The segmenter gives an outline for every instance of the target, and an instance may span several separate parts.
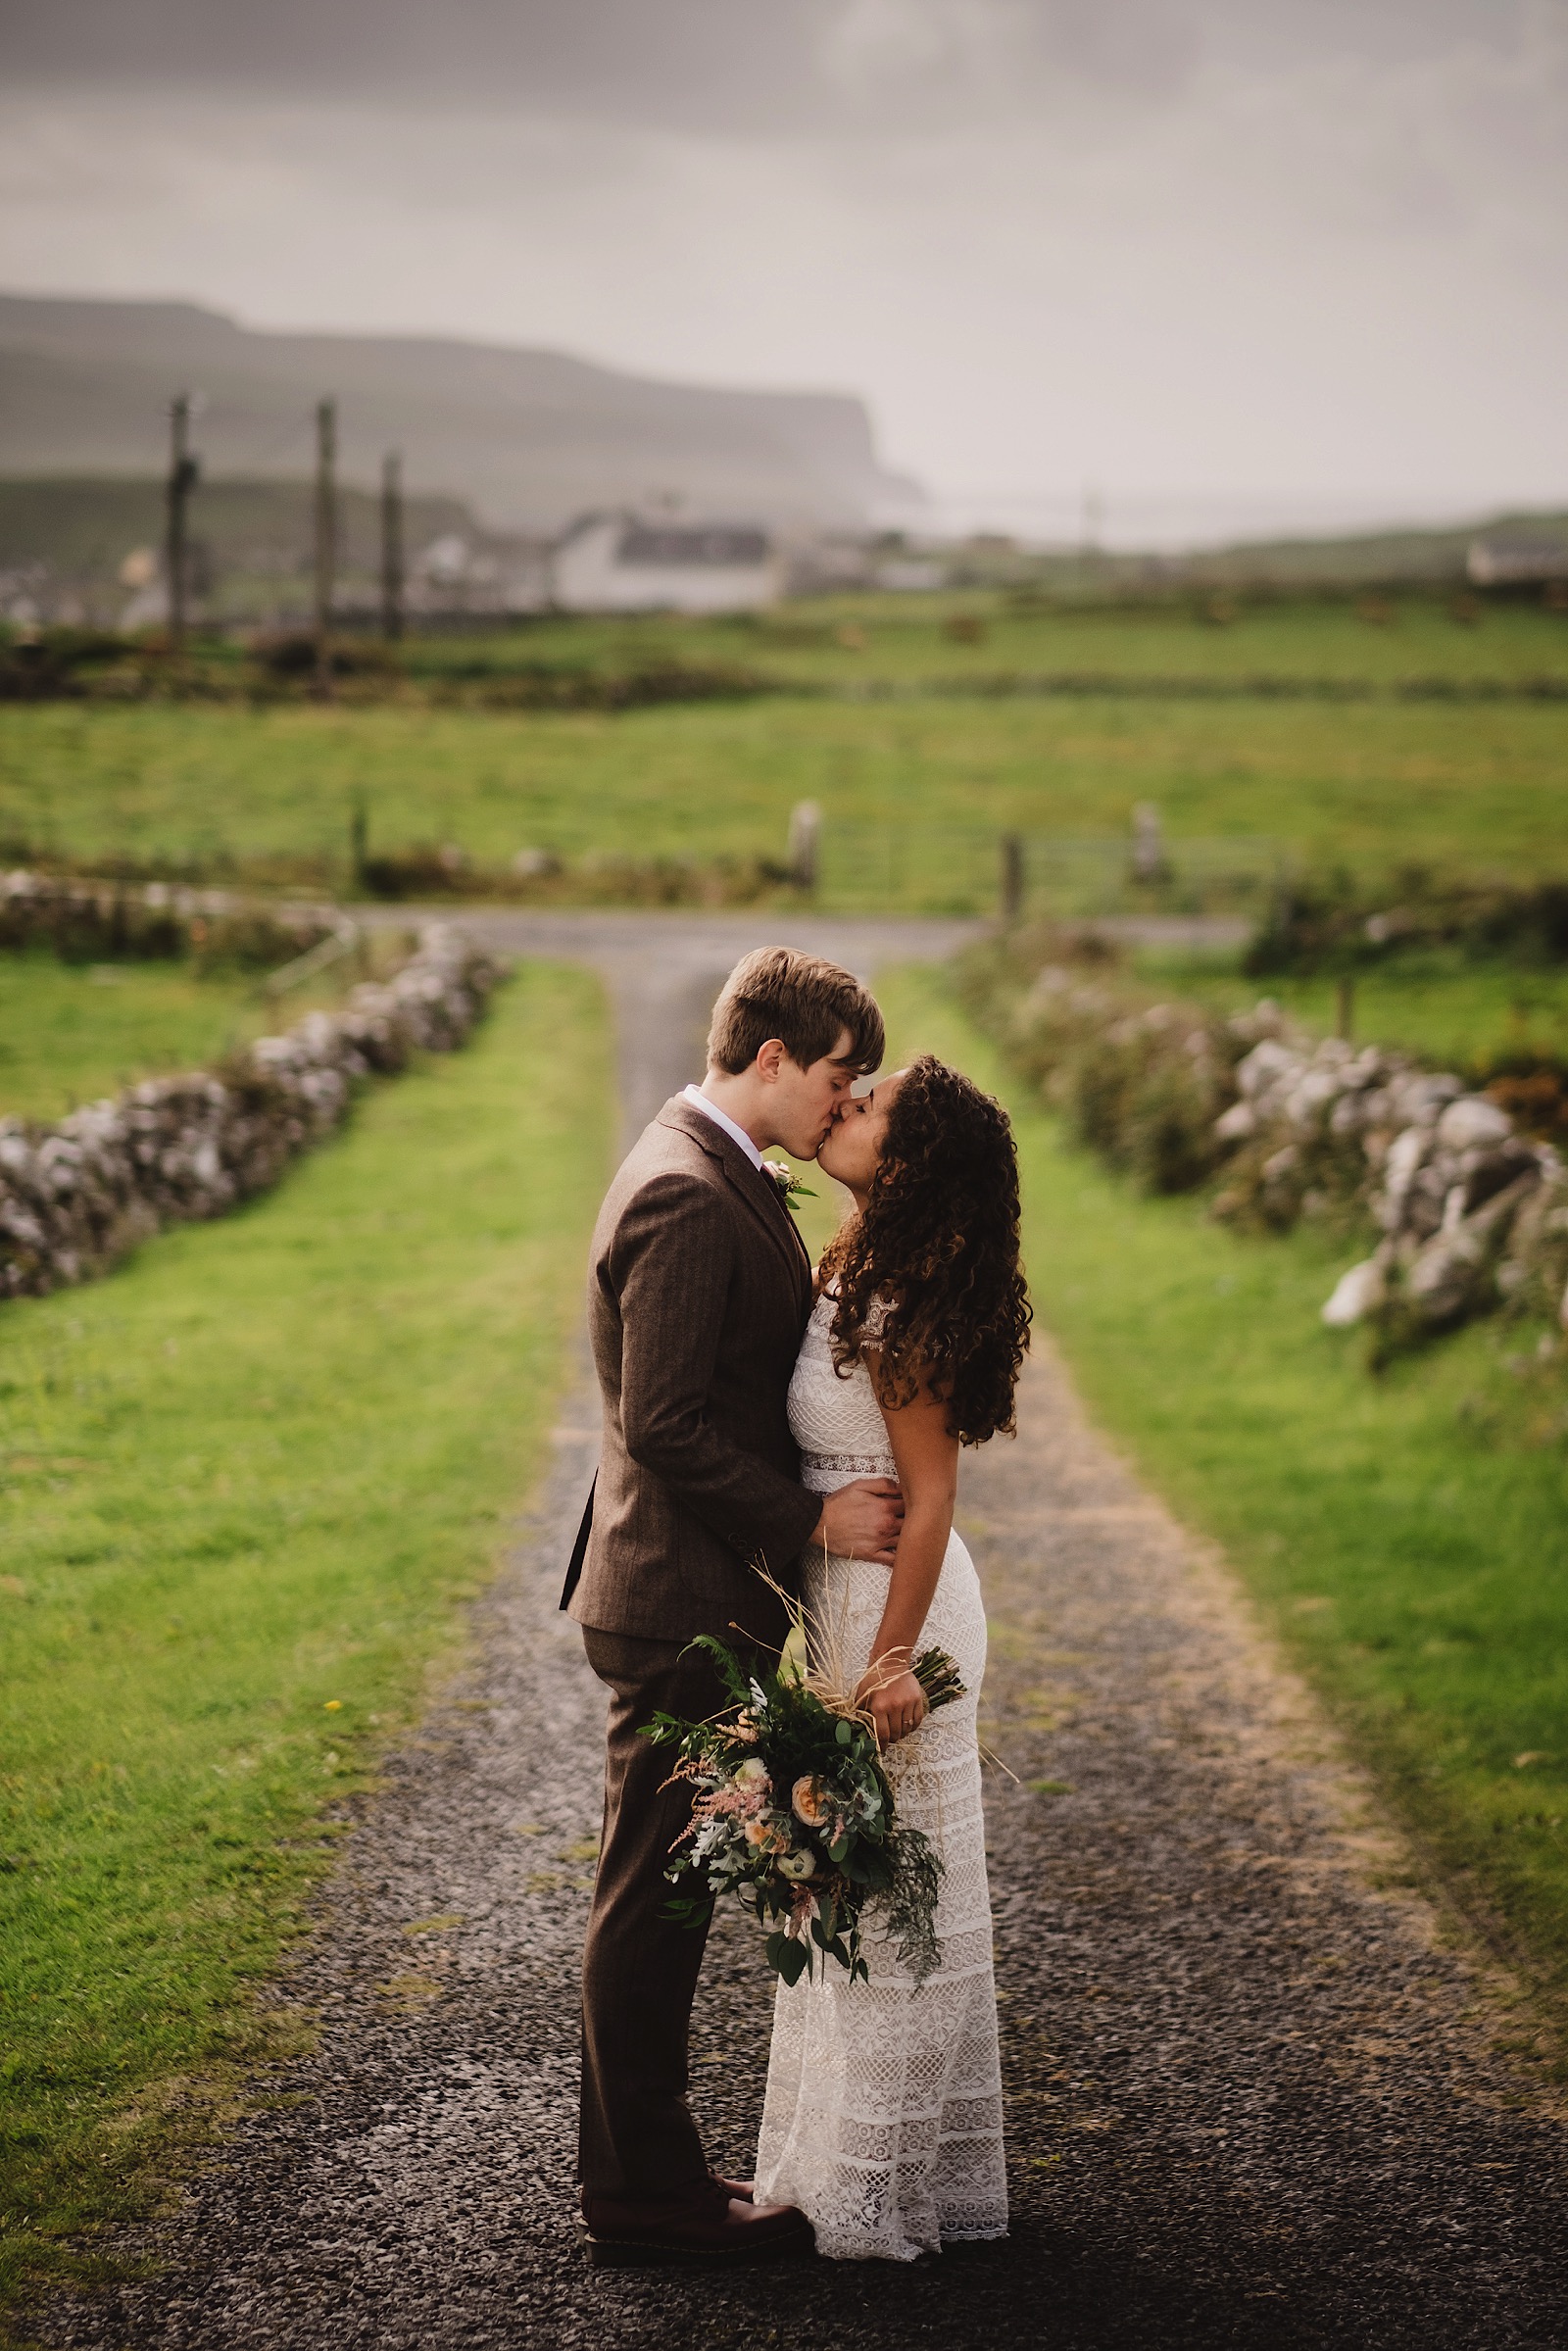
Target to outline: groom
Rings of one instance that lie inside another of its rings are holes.
[[[761,1153],[772,1146],[814,1159],[856,1077],[879,1065],[885,1032],[874,999],[842,967],[780,947],[752,953],[731,973],[712,1014],[706,1082],[669,1101],[634,1146],[608,1192],[592,1244],[588,1310],[605,1424],[588,1543],[565,1594],[594,1671],[611,1690],[604,1837],[585,1948],[579,2181],[592,2258],[599,2263],[764,2258],[808,2246],[809,2227],[793,2207],[756,2208],[749,2186],[712,2176],[686,2102],[688,2027],[706,1936],[662,1918],[670,1847],[690,1820],[690,1788],[667,1781],[667,1758],[637,1733],[661,1709],[691,1720],[719,1711],[725,1697],[707,1654],[687,1647],[699,1633],[779,1645],[788,1624],[755,1566],[791,1586],[806,1545],[891,1563],[903,1507],[890,1481],[864,1479],[824,1499],[801,1487],[785,1397],[812,1301],[808,1255]]]

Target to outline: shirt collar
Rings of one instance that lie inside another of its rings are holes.
[[[763,1163],[762,1154],[749,1134],[734,1121],[694,1084],[689,1084],[683,1091],[683,1099],[691,1103],[717,1125],[741,1149],[755,1168],[760,1171]]]

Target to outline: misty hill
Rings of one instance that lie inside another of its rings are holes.
[[[205,396],[194,435],[207,472],[255,480],[298,478],[309,468],[314,404],[328,395],[339,402],[340,469],[346,481],[371,482],[386,449],[401,449],[408,488],[463,498],[494,529],[552,531],[585,509],[675,496],[701,514],[755,516],[782,525],[857,527],[892,507],[918,508],[919,487],[878,465],[865,407],[852,396],[732,391],[644,380],[550,352],[435,338],[284,333],[247,329],[225,316],[189,304],[0,296],[0,475],[154,475],[163,464],[168,401],[180,390]]]

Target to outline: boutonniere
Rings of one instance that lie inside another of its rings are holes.
[[[805,1184],[799,1173],[784,1163],[763,1159],[760,1169],[775,1183],[787,1208],[793,1213],[798,1212],[797,1202],[803,1198],[816,1198],[815,1192]]]

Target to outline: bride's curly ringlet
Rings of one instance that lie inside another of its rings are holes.
[[[922,1387],[949,1404],[949,1428],[967,1445],[1014,1429],[1014,1394],[1027,1345],[1031,1313],[1020,1259],[1020,1207],[1016,1153],[1007,1113],[967,1077],[929,1054],[911,1062],[890,1102],[878,1169],[863,1213],[847,1222],[824,1254],[821,1273],[836,1286],[838,1302],[831,1336],[841,1370],[873,1347],[878,1350],[877,1384],[881,1400],[893,1409],[910,1403]],[[885,1301],[885,1318],[875,1327],[878,1300]]]

